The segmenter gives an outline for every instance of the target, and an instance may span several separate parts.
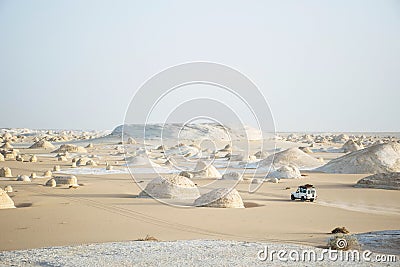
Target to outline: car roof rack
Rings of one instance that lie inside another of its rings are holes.
[[[311,184],[304,184],[306,185],[302,185],[298,187],[305,188],[307,189],[308,188],[313,188],[315,187]]]

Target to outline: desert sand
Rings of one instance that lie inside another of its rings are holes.
[[[385,230],[398,230],[400,218],[400,191],[355,187],[357,181],[374,173],[362,174],[325,173],[310,169],[300,169],[302,178],[277,179],[278,183],[264,182],[256,192],[248,193],[249,184],[253,182],[249,173],[243,173],[243,179],[232,179],[237,182],[236,189],[242,199],[245,208],[185,207],[177,207],[164,204],[155,199],[138,197],[147,182],[158,176],[147,171],[145,162],[139,165],[134,180],[126,167],[119,137],[107,135],[103,137],[93,137],[85,140],[75,133],[75,137],[65,137],[69,143],[86,149],[73,149],[71,153],[58,149],[63,143],[52,143],[57,149],[54,154],[47,147],[30,148],[37,140],[14,140],[13,147],[25,160],[6,159],[0,163],[0,167],[9,167],[13,177],[0,177],[0,187],[12,186],[13,191],[8,193],[17,208],[0,210],[1,218],[0,223],[1,235],[0,250],[14,250],[58,246],[135,240],[150,235],[164,241],[200,239],[287,243],[324,247],[332,229],[338,226],[345,226],[353,233],[360,233]],[[341,148],[348,139],[347,135],[301,136],[283,134],[275,137],[278,151],[296,147],[309,147],[312,152],[306,155],[325,163],[345,155]],[[318,199],[314,202],[290,201],[290,194],[301,184],[312,184],[318,189]],[[60,182],[73,175],[77,178],[77,185],[44,186],[51,177],[44,177],[45,172],[53,169],[58,164],[61,170],[51,174]],[[222,185],[230,186],[233,180],[195,176],[191,179],[196,186],[205,188],[216,179]],[[398,141],[393,137],[356,137],[363,140],[367,148],[379,139],[383,142]],[[83,157],[88,157],[96,163],[72,168],[73,162]],[[131,144],[139,156],[144,146],[142,140],[136,138]],[[30,175],[32,172],[38,175],[30,181],[16,181],[19,175]],[[260,150],[259,141],[254,140],[249,143],[253,155]],[[158,169],[167,170],[164,160],[155,156]],[[161,145],[156,139],[146,145],[154,148],[154,155],[158,155],[156,148]],[[262,180],[267,174],[261,167],[254,178]],[[59,161],[56,153],[64,153],[68,161]],[[165,146],[170,151],[175,141],[169,140]],[[222,150],[227,143],[223,140],[216,145]],[[37,157],[36,163],[28,160],[33,154]],[[48,140],[58,140],[62,138],[51,135]],[[187,146],[193,155],[196,146]],[[215,163],[216,169],[223,174],[224,170]],[[238,167],[234,171],[242,172],[243,168]],[[275,151],[268,151],[267,156]],[[236,144],[241,145],[242,140]]]

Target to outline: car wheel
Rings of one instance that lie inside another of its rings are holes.
[[[313,202],[314,200],[315,199],[310,199],[310,202]]]
[[[303,195],[301,198],[301,201],[305,201],[305,199]]]
[[[294,195],[291,195],[291,200],[295,200],[295,199]]]

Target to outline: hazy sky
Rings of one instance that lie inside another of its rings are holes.
[[[132,96],[144,81],[156,73],[170,66],[189,61],[210,61],[225,64],[243,72],[259,86],[270,104],[278,131],[400,131],[400,1],[230,1],[0,1],[0,72],[1,104],[0,127],[99,129],[110,129],[123,122],[125,112]]]

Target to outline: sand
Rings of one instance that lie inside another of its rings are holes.
[[[202,239],[284,243],[307,245],[319,247],[324,246],[331,230],[338,226],[345,226],[353,233],[360,233],[383,230],[395,230],[399,229],[400,211],[400,194],[398,190],[389,190],[353,187],[365,174],[345,174],[302,171],[303,179],[281,179],[279,183],[263,183],[255,193],[247,193],[251,179],[245,172],[243,181],[239,181],[236,188],[242,199],[245,207],[241,209],[195,207],[187,208],[169,206],[150,198],[137,198],[143,187],[141,180],[150,180],[158,176],[145,171],[136,173],[134,181],[124,164],[123,155],[117,154],[115,149],[116,139],[103,138],[96,141],[91,140],[93,147],[100,159],[98,166],[77,167],[76,170],[92,169],[92,172],[84,171],[75,173],[78,179],[79,187],[74,189],[66,187],[47,187],[43,185],[50,179],[39,176],[28,183],[15,181],[16,175],[28,175],[33,172],[40,174],[58,164],[62,169],[57,175],[64,175],[63,170],[71,170],[71,159],[65,162],[61,161],[44,149],[35,150],[38,162],[21,162],[13,160],[2,161],[0,167],[6,166],[12,169],[13,178],[0,178],[0,188],[10,185],[15,189],[9,194],[17,208],[1,210],[0,230],[1,234],[0,250],[11,250],[108,242],[131,241],[149,234],[164,241]],[[313,203],[290,200],[290,193],[296,190],[297,186],[307,183],[313,184],[318,190],[318,200]],[[313,157],[323,157],[326,162],[342,155],[342,153],[316,152]],[[283,149],[305,145],[297,142],[280,141],[276,144]],[[192,178],[196,186],[205,186],[216,178]],[[251,141],[251,149],[253,154],[261,149],[256,141]],[[21,153],[33,153],[27,144],[19,147]],[[113,165],[114,170],[107,174],[106,161]],[[263,179],[266,173],[256,173],[256,179]],[[219,180],[220,184],[231,185],[232,181]],[[227,143],[221,142],[218,147],[223,148]],[[79,142],[78,146],[86,146],[88,143]],[[143,140],[135,138],[138,144],[142,144]],[[152,147],[160,144],[155,141]],[[222,168],[216,167],[222,173]]]
[[[252,207],[244,209],[186,208],[178,208],[164,205],[155,200],[135,198],[141,190],[128,174],[99,175],[79,175],[79,182],[85,184],[77,189],[51,188],[42,186],[46,179],[37,178],[28,184],[1,179],[1,187],[11,184],[15,191],[9,194],[19,208],[11,210],[2,210],[2,219],[0,223],[2,234],[1,250],[22,249],[61,245],[133,240],[148,234],[163,240],[196,239],[222,239],[233,240],[291,242],[319,246],[325,243],[329,231],[335,227],[344,225],[354,233],[381,230],[398,229],[400,216],[400,195],[397,191],[376,189],[354,188],[353,185],[365,175],[307,173],[310,175],[300,181],[314,184],[318,188],[319,200],[314,203],[293,202],[289,200],[290,194],[299,185],[299,181],[289,179],[277,184],[266,183],[254,194],[247,194],[249,181],[244,181],[237,186],[245,205]],[[52,163],[43,163],[34,165],[30,163],[9,162],[15,174],[52,167]],[[196,179],[196,184],[206,183],[205,179]],[[304,217],[304,220],[296,220],[297,217]],[[290,190],[284,189],[291,186]]]

